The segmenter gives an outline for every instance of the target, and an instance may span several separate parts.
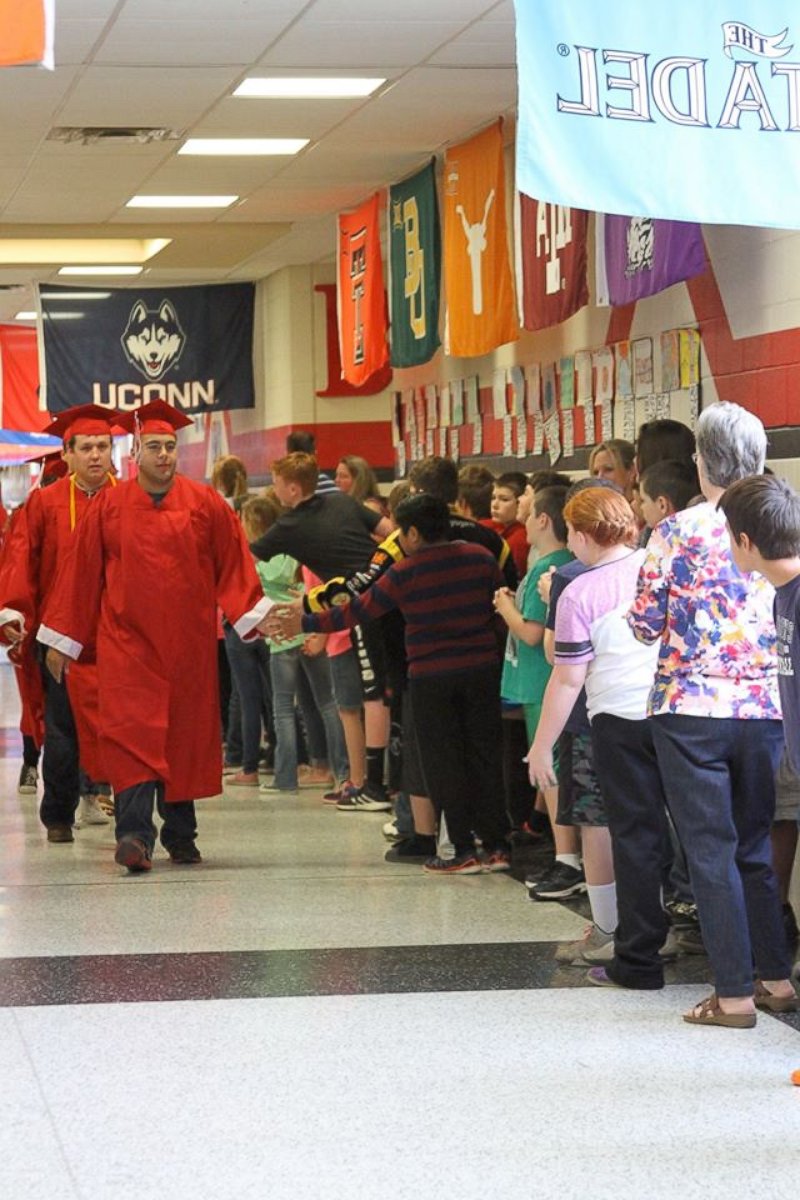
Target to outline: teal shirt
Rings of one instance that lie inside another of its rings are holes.
[[[256,559],[255,564],[265,595],[270,599],[278,603],[289,603],[297,600],[304,592],[303,584],[297,580],[298,561],[286,554],[278,554],[266,561]],[[306,636],[302,634],[292,639],[279,641],[266,637],[271,652],[279,652],[303,645]]]
[[[551,671],[544,654],[543,642],[532,647],[508,634],[501,684],[501,695],[504,700],[519,704],[537,704],[541,702]],[[539,580],[553,565],[557,568],[572,560],[572,554],[565,548],[540,557],[525,576],[517,592],[516,605],[525,620],[539,623],[544,627],[548,608],[539,596],[537,586]]]

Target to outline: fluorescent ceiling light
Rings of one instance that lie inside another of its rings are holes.
[[[248,98],[355,98],[369,96],[380,86],[386,82],[385,78],[341,77],[279,77],[261,78],[253,77],[243,81],[233,93],[233,97]]]
[[[144,270],[142,266],[119,265],[87,265],[83,266],[66,266],[59,269],[58,274],[63,276],[88,275],[95,275],[132,276],[140,274]]]
[[[61,312],[57,313],[47,313],[43,314],[43,319],[48,320],[52,319],[59,320],[66,320],[79,319],[83,318],[85,314],[81,312]],[[15,320],[36,320],[39,315],[35,312],[20,311],[15,316]]]
[[[131,208],[181,208],[186,209],[225,208],[230,206],[240,198],[236,195],[138,195],[133,197],[127,202],[126,207]]]
[[[146,262],[171,243],[169,238],[106,238],[66,237],[52,238],[0,237],[0,265],[25,265],[114,264],[118,263],[139,264]]]
[[[190,138],[178,150],[178,155],[216,155],[239,156],[293,155],[309,143],[309,139],[305,138]]]
[[[112,293],[108,291],[104,291],[99,289],[85,292],[60,290],[56,291],[48,291],[45,284],[40,289],[40,294],[45,297],[51,302],[58,301],[85,301],[104,300],[110,298]]]

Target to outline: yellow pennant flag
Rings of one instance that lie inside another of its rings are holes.
[[[446,350],[452,357],[484,355],[499,345],[516,340],[519,334],[507,238],[502,126],[499,121],[468,141],[449,148],[445,156],[444,185],[444,265],[447,311]]]
[[[54,34],[54,0],[0,0],[0,67],[26,65],[41,65],[53,70],[54,64],[53,48]]]

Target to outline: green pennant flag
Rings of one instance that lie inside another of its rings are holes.
[[[391,361],[392,367],[412,367],[428,362],[440,345],[438,329],[441,267],[441,238],[433,159],[428,165],[412,177],[392,186],[389,192],[389,261],[390,275]]]

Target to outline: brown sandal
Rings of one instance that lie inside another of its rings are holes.
[[[726,1013],[721,1009],[716,992],[711,995],[694,1007],[690,1013],[683,1015],[683,1020],[688,1023],[736,1028],[751,1028],[756,1025],[757,1017],[756,1013]]]
[[[760,980],[755,980],[755,988],[754,1001],[757,1008],[775,1013],[796,1012],[800,1007],[800,999],[795,993],[790,997],[779,996],[770,992]]]

